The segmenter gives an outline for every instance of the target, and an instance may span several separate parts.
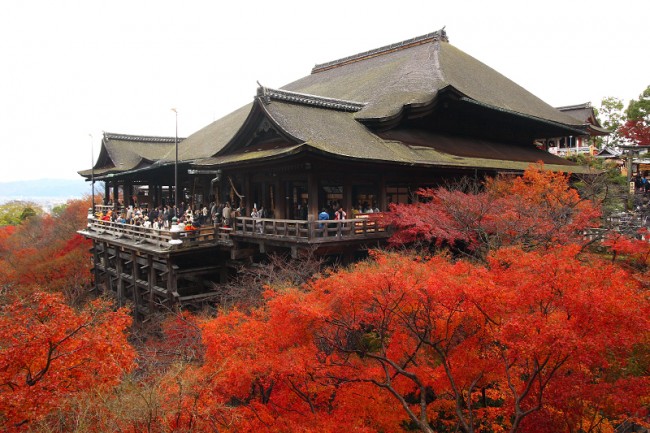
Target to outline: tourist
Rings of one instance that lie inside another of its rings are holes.
[[[232,210],[229,203],[227,201],[223,209],[223,223],[225,227],[229,227],[231,218]]]
[[[251,217],[255,220],[257,220],[261,219],[261,215],[260,210],[259,212],[255,204],[251,213]],[[263,233],[263,229],[262,225],[259,221],[255,221],[253,222],[254,230],[256,229],[257,232],[261,234]]]
[[[318,218],[319,221],[324,221],[329,220],[329,213],[328,213],[326,208],[324,207],[323,207],[321,212],[319,213]],[[324,223],[319,223],[319,229],[324,229],[325,225]]]

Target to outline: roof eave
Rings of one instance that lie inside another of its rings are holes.
[[[559,129],[564,129],[567,133],[567,135],[573,135],[580,136],[587,135],[589,134],[579,128],[583,125],[569,125],[546,119],[531,115],[510,110],[484,103],[465,96],[460,99],[465,102],[490,109],[523,118],[541,122]]]

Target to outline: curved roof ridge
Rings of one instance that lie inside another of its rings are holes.
[[[442,29],[420,36],[367,51],[328,62],[315,65],[312,70],[311,75],[340,66],[359,61],[369,58],[388,53],[427,43],[433,41],[440,41],[449,42],[446,33],[444,26]]]
[[[260,86],[257,91],[257,95],[265,104],[269,104],[272,100],[276,100],[301,104],[311,106],[349,112],[357,112],[366,106],[366,103],[339,99],[289,91],[285,90],[275,89]]]
[[[174,143],[177,139],[179,142],[184,139],[180,137],[150,136],[146,136],[126,134],[104,132],[104,138],[108,140],[130,141],[143,142],[151,142],[170,143]]]
[[[593,108],[591,102],[586,102],[586,103],[570,105],[565,106],[555,107],[557,109],[561,111],[567,111],[580,109],[584,109]]]

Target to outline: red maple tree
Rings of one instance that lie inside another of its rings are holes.
[[[618,134],[635,144],[640,145],[650,145],[650,126],[646,120],[642,119],[635,119],[631,120],[627,120],[618,130]]]
[[[89,249],[92,243],[75,232],[86,225],[87,211],[90,199],[68,201],[59,213],[32,217],[24,221],[19,226],[3,227],[0,237],[0,286],[6,291],[28,293],[35,289],[64,293],[71,303],[80,302],[91,280]]]
[[[126,331],[132,321],[126,310],[113,311],[111,305],[101,300],[94,301],[78,312],[66,305],[61,294],[36,292],[27,298],[16,300],[3,306],[0,312],[0,425],[5,432],[21,431],[29,427],[30,423],[40,420],[54,409],[64,406],[69,398],[88,389],[115,385],[123,375],[132,369],[135,354],[127,339]]]
[[[597,224],[600,211],[591,201],[581,199],[576,190],[570,187],[568,175],[544,170],[542,165],[530,167],[521,177],[503,176],[487,180],[480,190],[467,192],[443,188],[418,190],[421,201],[411,204],[392,204],[389,218],[397,230],[390,242],[400,245],[421,241],[431,242],[440,245],[444,244],[483,258],[492,250],[509,245],[519,245],[528,249],[570,243],[584,243],[580,230]]]

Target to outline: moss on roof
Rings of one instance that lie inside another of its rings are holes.
[[[272,123],[299,142],[278,144],[272,149],[258,149],[254,146],[235,148],[211,158],[198,160],[194,164],[198,166],[245,163],[254,160],[282,157],[311,149],[334,156],[363,161],[386,162],[418,166],[457,167],[467,168],[472,167],[500,170],[523,170],[531,163],[542,162],[550,169],[568,172],[584,172],[583,167],[527,144],[502,143],[417,130],[393,130],[377,135],[353,119],[354,113],[333,110],[320,107],[299,105],[282,101],[273,101],[267,105],[257,101]]]
[[[210,157],[214,155],[228,143],[242,126],[252,108],[253,102],[246,105],[190,135],[183,141],[179,147],[179,160],[187,161]]]
[[[373,119],[394,117],[404,106],[430,103],[440,90],[451,87],[470,98],[489,106],[536,118],[568,125],[578,125],[582,123],[573,118],[560,112],[506,77],[447,42],[435,40],[431,42],[396,51],[309,75],[287,85],[282,89],[368,103],[358,114],[356,119]]]
[[[93,175],[98,176],[129,171],[149,165],[167,158],[170,153],[175,155],[175,137],[159,137],[104,133],[102,140],[102,145],[98,159],[93,169],[82,170],[77,173],[87,178]],[[178,142],[182,142],[183,138],[178,138]]]
[[[360,103],[356,113],[301,103],[301,99],[274,100],[266,95],[195,132],[179,144],[179,160],[201,165],[212,165],[241,162],[287,155],[309,147],[328,154],[369,161],[386,161],[406,164],[521,169],[531,162],[544,159],[547,165],[560,167],[567,172],[569,164],[557,159],[550,162],[551,155],[536,149],[529,143],[507,145],[447,136],[429,137],[427,146],[415,145],[404,138],[376,135],[360,121],[394,118],[404,111],[404,107],[430,104],[444,91],[451,90],[486,108],[518,114],[537,120],[548,127],[548,123],[572,129],[583,123],[555,109],[496,71],[448,43],[445,38],[434,38],[429,41],[391,50],[348,63],[334,64],[284,86],[283,90]],[[143,141],[121,141],[115,138],[105,143],[103,165],[95,167],[97,173],[112,173],[130,170],[156,162],[174,162],[174,144],[154,144]],[[251,128],[261,113],[276,127],[280,136],[287,137],[287,142],[275,149],[256,150],[240,148],[253,132]],[[90,176],[90,170],[85,170],[81,175]]]

